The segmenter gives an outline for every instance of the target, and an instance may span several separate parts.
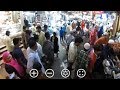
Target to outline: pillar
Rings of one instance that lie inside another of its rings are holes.
[[[120,31],[120,14],[119,16],[118,27],[117,31]]]
[[[21,27],[21,32],[23,30],[24,22],[24,20],[23,11],[20,11],[20,15]]]
[[[113,27],[113,36],[115,36],[117,29],[119,17],[117,14],[116,19],[114,22]]]

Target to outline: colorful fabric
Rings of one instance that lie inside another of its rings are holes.
[[[94,52],[94,50],[93,48],[90,52],[89,56],[90,60],[88,66],[88,71],[91,72],[92,72],[92,71],[94,67],[95,61],[96,63],[96,58],[97,58]]]
[[[73,22],[72,25],[72,29],[76,29],[76,23]]]
[[[87,70],[89,60],[87,52],[86,52],[83,50],[77,52],[76,63],[75,68],[76,70],[81,69]]]
[[[97,37],[97,33],[96,30],[92,29],[94,30],[91,30],[90,35],[90,44],[93,45],[94,45],[95,42]]]
[[[81,25],[82,31],[85,26],[85,23],[86,22],[82,21]]]
[[[94,45],[95,45],[106,44],[104,45],[108,44],[108,42],[109,40],[103,36],[103,37],[100,38],[96,40]]]
[[[23,67],[20,65],[19,64],[16,59],[10,58],[10,59],[8,63],[8,58],[11,54],[8,52],[4,52],[2,57],[5,63],[15,68],[17,72],[18,72],[20,76],[24,76],[25,73]]]

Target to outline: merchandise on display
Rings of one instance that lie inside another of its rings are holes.
[[[8,12],[7,11],[0,11],[0,15],[2,16],[0,17],[1,19],[0,19],[0,28],[2,29],[0,30],[0,34],[2,36],[5,35],[5,33],[8,30],[11,32],[11,35],[17,34],[20,31],[20,27],[21,27],[21,21],[19,20],[21,18],[19,17],[19,13],[16,10],[17,14],[14,11],[12,12],[12,11],[8,11]],[[14,15],[17,15],[17,16],[14,16]],[[15,14],[13,15],[13,14]],[[15,22],[15,21],[17,21]],[[16,22],[17,22],[17,23]]]
[[[115,19],[116,15],[115,13],[105,13],[102,11],[66,11],[68,12],[60,11],[38,11],[40,12],[36,11],[37,12],[29,11],[23,13],[23,18],[26,17],[26,18],[29,22],[29,23],[31,27],[34,22],[39,23],[40,23],[40,24],[43,29],[44,24],[45,24],[51,27],[59,29],[65,22],[66,24],[70,22],[72,24],[74,22],[76,23],[77,21],[81,22],[83,20],[87,20],[89,22],[95,23],[96,25],[101,26],[101,24],[102,24],[104,28],[104,33],[108,28],[112,27],[113,23]],[[0,12],[1,16],[0,23],[0,28],[3,28],[0,30],[2,33],[0,34],[4,34],[6,30],[8,30],[12,31],[13,34],[19,31],[20,31],[20,26],[21,28],[20,21],[20,19],[16,21],[19,21],[18,23],[13,22],[17,20],[11,20],[13,16],[13,14],[17,14],[14,12],[12,15],[12,12],[7,13],[6,17],[4,14],[7,12]],[[18,18],[18,16],[14,16],[14,18]],[[93,19],[93,15],[94,13],[94,17]],[[9,18],[8,16],[9,14]]]

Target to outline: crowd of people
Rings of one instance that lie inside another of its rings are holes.
[[[29,74],[30,70],[35,68],[36,69],[39,71],[40,77],[37,78],[46,78],[45,75],[45,70],[49,68],[52,68],[52,65],[54,61],[54,43],[53,45],[55,34],[56,34],[54,31],[54,36],[52,37],[50,37],[50,35],[48,31],[47,30],[47,25],[44,25],[44,29],[43,31],[40,25],[35,26],[33,23],[34,28],[33,26],[31,30],[28,29],[28,27],[24,26],[23,27],[22,37],[20,38],[16,37],[12,40],[9,36],[10,35],[10,31],[6,31],[6,35],[4,41],[8,43],[4,43],[7,47],[7,51],[4,52],[2,58],[5,64],[5,69],[9,75],[10,74],[15,73],[16,76],[22,79],[30,78]],[[26,57],[25,55],[20,47],[21,43],[23,43],[23,48],[26,49]],[[12,50],[11,48],[12,46]]]
[[[76,73],[78,69],[82,69],[86,70],[87,74],[84,78],[87,79],[104,79],[109,78],[113,79],[120,78],[119,74],[120,72],[119,68],[120,62],[120,54],[119,56],[120,50],[120,44],[113,39],[116,38],[111,36],[112,31],[111,28],[105,31],[104,33],[103,26],[99,26],[94,23],[91,24],[91,22],[85,21],[83,20],[82,22],[72,23],[71,25],[69,22],[67,26],[66,24],[66,29],[64,29],[65,25],[64,24],[62,28],[61,26],[60,35],[60,41],[66,43],[66,51],[68,63],[68,68],[72,74],[73,71],[74,75],[69,77],[70,78],[76,79],[79,78]],[[66,38],[63,38],[65,34]]]
[[[23,27],[22,38],[14,38],[13,40],[9,38],[10,32],[6,30],[6,40],[4,39],[6,41],[5,45],[6,45],[8,51],[4,52],[2,58],[5,64],[5,68],[8,73],[10,74],[15,73],[16,77],[22,79],[26,79],[30,78],[29,73],[31,69],[36,69],[40,72],[38,77],[39,79],[43,78],[46,79],[45,74],[45,70],[48,69],[52,68],[52,67],[54,63],[54,54],[56,54],[58,58],[59,54],[59,38],[60,36],[60,41],[61,43],[65,43],[67,59],[68,67],[67,67],[70,71],[74,73],[74,75],[69,77],[71,79],[78,79],[77,75],[76,74],[78,69],[84,69],[87,73],[85,77],[83,78],[88,79],[98,79],[113,78],[117,78],[115,77],[119,72],[120,74],[119,66],[120,68],[120,54],[119,56],[120,50],[119,46],[120,47],[119,43],[116,43],[115,40],[110,37],[110,33],[108,32],[103,32],[103,26],[99,27],[95,23],[91,24],[91,22],[82,20],[84,21],[81,22],[77,21],[77,23],[73,22],[65,23],[61,28],[60,26],[59,35],[57,32],[53,32],[53,36],[51,36],[48,30],[48,26],[44,24],[44,28],[43,30],[39,24],[37,25],[33,23],[33,25],[31,29],[27,28],[30,26],[28,24],[24,26]],[[21,48],[20,49],[21,42],[23,43],[23,47],[26,49],[27,57],[25,57]]]

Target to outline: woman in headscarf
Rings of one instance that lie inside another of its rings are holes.
[[[8,74],[12,74],[14,72],[18,77],[22,79],[26,77],[25,76],[26,73],[22,66],[18,63],[16,59],[14,59],[10,53],[10,52],[7,51],[3,53],[2,58],[5,64],[5,70],[6,70]]]

